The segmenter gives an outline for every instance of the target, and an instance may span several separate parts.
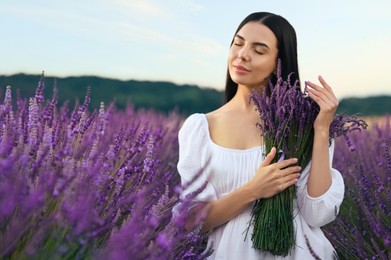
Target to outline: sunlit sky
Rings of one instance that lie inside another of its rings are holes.
[[[346,0],[310,1],[298,0],[294,1],[282,0],[278,1],[246,0],[242,1],[220,0],[71,0],[64,1],[52,0],[1,0],[0,5],[0,74],[28,73],[37,74],[44,70],[47,76],[60,76],[94,75],[126,80],[131,79],[159,81],[169,81],[179,84],[194,84],[204,87],[211,87],[222,90],[224,86],[229,44],[238,25],[245,16],[254,11],[268,11],[282,15],[295,27],[298,38],[301,80],[310,80],[316,82],[317,75],[322,75],[334,89],[337,97],[364,96],[384,94],[391,95],[391,0]]]

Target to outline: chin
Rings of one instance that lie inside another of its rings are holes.
[[[261,86],[261,83],[256,83],[252,81],[240,79],[233,79],[232,77],[233,82],[237,83],[235,84],[246,86],[250,88],[254,88],[254,86]]]
[[[234,77],[231,76],[232,81],[239,85],[246,85],[251,82],[248,81],[250,80],[243,79],[243,77],[239,77],[235,75]]]

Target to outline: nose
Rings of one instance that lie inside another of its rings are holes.
[[[248,52],[248,48],[245,47],[247,46],[243,46],[238,53],[238,58],[242,60],[247,61],[249,58]]]

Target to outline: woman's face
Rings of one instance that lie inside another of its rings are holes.
[[[242,27],[235,36],[234,40],[229,52],[228,63],[228,67],[230,75],[233,81],[239,85],[244,85],[251,88],[258,88],[265,85],[268,81],[268,77],[272,74],[276,67],[278,54],[277,44],[277,40],[273,32],[266,26],[257,22],[249,22]]]

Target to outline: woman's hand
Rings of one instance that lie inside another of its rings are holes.
[[[333,119],[339,103],[336,97],[331,88],[323,78],[320,75],[318,78],[322,86],[322,87],[311,82],[307,81],[307,85],[310,87],[307,90],[308,95],[320,106],[320,111],[314,123],[314,130],[328,131],[331,123]]]
[[[292,165],[297,163],[297,159],[293,158],[285,160],[275,163],[271,164],[272,161],[276,154],[276,148],[273,147],[270,153],[266,156],[265,160],[261,163],[255,175],[251,181],[247,183],[252,194],[252,199],[255,200],[261,198],[267,198],[271,197],[280,192],[284,190],[290,186],[296,183],[300,175],[301,167]]]
[[[324,194],[330,187],[332,183],[332,180],[330,168],[331,167],[329,157],[329,131],[331,123],[338,106],[338,101],[331,88],[320,75],[318,78],[322,86],[322,87],[308,81],[307,83],[309,87],[307,90],[308,95],[319,105],[320,109],[319,113],[314,122],[314,139],[311,162],[310,172],[307,183],[307,191],[310,196],[314,197],[318,197]]]
[[[247,183],[235,190],[222,197],[210,202],[207,209],[210,210],[204,223],[202,230],[204,232],[221,225],[227,222],[247,209],[251,203],[260,198],[264,198],[271,197],[297,182],[299,176],[298,172],[302,169],[299,167],[290,165],[297,163],[297,159],[290,159],[271,164],[272,161],[276,154],[276,150],[274,147],[262,163],[260,165],[254,177]]]

